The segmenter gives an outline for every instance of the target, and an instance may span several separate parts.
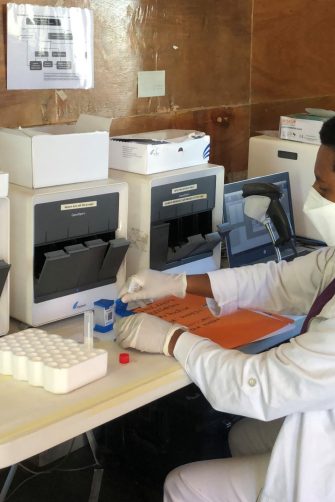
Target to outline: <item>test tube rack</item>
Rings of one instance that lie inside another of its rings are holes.
[[[89,383],[104,376],[107,371],[108,352],[102,349],[89,349],[84,345],[56,334],[50,334],[42,329],[30,328],[0,338],[0,375],[10,375],[17,380],[26,381],[33,386],[41,387],[50,392],[58,394],[64,394]]]

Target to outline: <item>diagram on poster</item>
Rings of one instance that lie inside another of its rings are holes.
[[[42,89],[49,88],[58,89],[71,88],[82,88],[86,89],[94,87],[93,40],[93,14],[89,9],[56,7],[8,3],[7,8],[7,89]]]

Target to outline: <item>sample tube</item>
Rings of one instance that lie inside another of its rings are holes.
[[[87,350],[89,350],[89,351],[93,349],[93,312],[91,309],[90,311],[86,311],[84,314],[84,344]]]

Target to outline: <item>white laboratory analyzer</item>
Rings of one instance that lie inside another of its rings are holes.
[[[9,279],[8,274],[10,267],[9,261],[10,257],[9,227],[10,223],[9,224],[10,217],[8,193],[8,174],[0,171],[0,335],[3,335],[7,333],[9,329]]]
[[[224,167],[210,164],[202,164],[194,166],[145,175],[120,170],[110,169],[110,176],[128,184],[129,190],[128,225],[128,237],[130,245],[127,255],[127,277],[142,269],[149,268],[170,273],[183,272],[190,274],[203,273],[220,268],[221,252],[221,239],[216,226],[222,223],[223,207]]]
[[[9,196],[11,207],[11,253],[12,258],[11,293],[11,316],[32,326],[37,326],[79,314],[93,308],[95,301],[104,298],[114,300],[125,279],[125,263],[124,258],[129,245],[127,238],[127,218],[128,192],[126,183],[109,179],[98,181],[35,189],[9,184]]]
[[[317,230],[307,217],[303,212],[303,206],[309,190],[315,181],[314,172],[314,166],[319,146],[314,144],[302,143],[294,141],[284,140],[274,136],[266,135],[262,135],[249,138],[248,178],[252,178],[280,172],[288,172],[289,174],[296,236],[311,240],[323,241]]]

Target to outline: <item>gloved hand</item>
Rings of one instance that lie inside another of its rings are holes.
[[[181,298],[185,297],[187,284],[186,274],[170,274],[148,269],[139,272],[128,279],[122,288],[119,295],[121,299],[125,304],[133,301],[146,300],[152,300],[161,298],[172,295]]]
[[[178,324],[173,324],[154,316],[144,313],[139,313],[131,316],[118,319],[114,324],[114,332],[118,343],[124,348],[134,348],[140,351],[155,353],[162,353],[169,356],[168,347],[171,337],[178,329],[182,328],[186,330],[187,328]]]

